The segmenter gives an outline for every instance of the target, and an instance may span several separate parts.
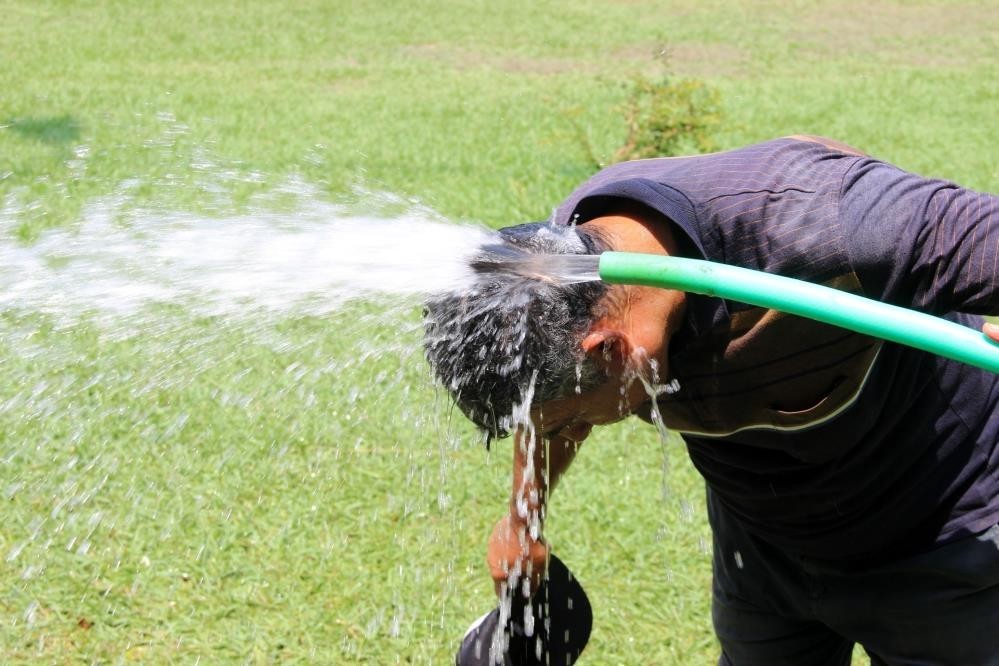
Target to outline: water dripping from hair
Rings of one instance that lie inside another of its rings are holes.
[[[675,378],[665,383],[660,383],[660,367],[657,359],[650,359],[649,363],[652,375],[648,378],[638,375],[650,398],[650,418],[657,430],[659,437],[662,461],[661,488],[662,501],[667,501],[669,497],[668,472],[668,452],[667,445],[669,434],[660,410],[659,399],[661,395],[671,395],[679,391],[679,381]]]

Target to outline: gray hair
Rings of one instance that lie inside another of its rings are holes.
[[[469,292],[438,294],[427,300],[424,315],[426,356],[437,380],[449,391],[462,412],[486,433],[487,438],[507,436],[512,426],[514,409],[530,400],[535,404],[566,396],[573,391],[586,391],[605,381],[605,375],[585,358],[579,343],[597,315],[597,306],[607,288],[600,280],[567,284],[539,279],[516,271],[488,270],[481,273],[479,281]],[[540,222],[501,228],[497,245],[483,248],[474,264],[500,266],[508,255],[535,255],[598,254],[606,248],[606,243],[584,227],[562,227]]]

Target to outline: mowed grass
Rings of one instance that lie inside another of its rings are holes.
[[[498,226],[542,217],[589,172],[584,140],[601,156],[611,155],[625,136],[621,107],[635,74],[661,75],[664,50],[674,73],[702,78],[720,90],[727,115],[717,141],[724,148],[791,133],[828,134],[919,172],[999,191],[997,10],[986,3],[944,2],[708,2],[510,2],[260,3],[12,2],[3,8],[0,35],[0,231],[28,242],[51,227],[73,227],[100,198],[126,195],[133,205],[227,215],[266,200],[279,208],[281,184],[297,178],[360,210],[381,191],[422,202],[451,219]],[[431,387],[419,351],[419,305],[388,308],[358,305],[326,317],[266,318],[247,325],[166,310],[117,329],[88,318],[69,326],[26,310],[0,315],[0,498],[5,510],[0,535],[0,651],[8,662],[449,663],[464,627],[493,604],[482,558],[487,534],[506,506],[510,444],[483,451],[458,413]],[[588,589],[597,618],[585,661],[597,664],[705,664],[716,657],[710,626],[710,546],[701,485],[676,440],[663,449],[651,429],[625,422],[589,440],[553,502],[549,537]]]

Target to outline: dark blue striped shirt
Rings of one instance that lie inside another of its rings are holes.
[[[758,536],[806,556],[839,560],[887,557],[923,549],[983,530],[999,521],[999,381],[985,371],[801,318],[713,298],[690,295],[686,324],[670,345],[670,373],[682,388],[661,405],[665,423],[682,434],[693,462],[706,479],[716,498]],[[640,202],[674,222],[686,254],[829,285],[980,328],[980,314],[999,313],[999,198],[911,174],[826,139],[786,138],[723,153],[622,163],[603,170],[577,189],[554,213],[556,223],[582,222],[614,211],[624,202]]]

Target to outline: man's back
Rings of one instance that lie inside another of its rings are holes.
[[[998,385],[992,374],[804,319],[706,297],[691,297],[686,325],[670,347],[670,373],[682,389],[659,405],[666,425],[683,433],[693,462],[707,479],[715,499],[755,533],[792,551],[823,559],[879,558],[925,548],[986,529],[999,515]],[[928,246],[929,224],[980,227],[983,240],[991,225],[992,199],[974,215],[953,215],[973,207],[975,194],[939,181],[926,181],[841,147],[794,139],[782,139],[727,153],[634,162],[608,168],[579,188],[556,212],[555,222],[585,221],[613,209],[622,199],[639,202],[669,217],[682,232],[686,254],[816,282],[902,304],[936,311],[976,328],[980,319],[953,310],[995,310],[995,266],[986,266],[987,254],[971,252],[961,233],[937,234]],[[949,267],[963,254],[976,278],[957,290],[946,270],[925,268],[933,261]],[[948,291],[959,291],[963,300],[956,304]]]

